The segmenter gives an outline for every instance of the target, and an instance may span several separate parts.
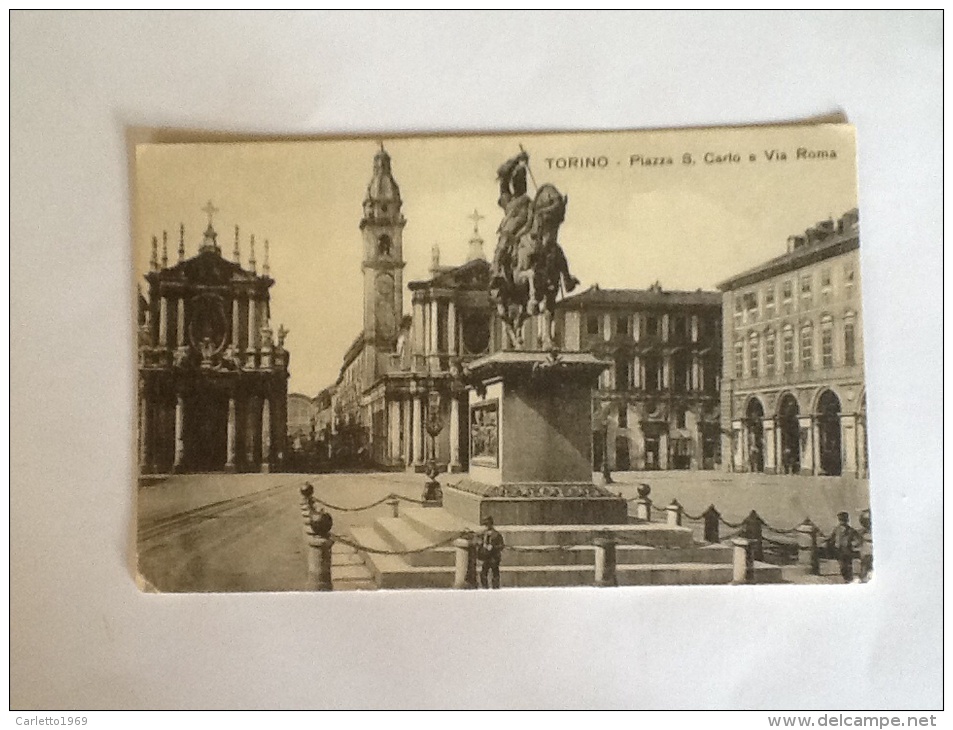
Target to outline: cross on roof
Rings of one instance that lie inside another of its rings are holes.
[[[479,235],[478,226],[480,221],[486,217],[477,212],[476,208],[473,213],[467,217],[474,222],[474,234]]]
[[[212,216],[220,210],[214,206],[210,199],[204,208],[200,209],[207,214],[209,219],[209,226],[213,225],[212,224]]]

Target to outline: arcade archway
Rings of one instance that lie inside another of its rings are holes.
[[[820,473],[826,475],[837,476],[842,474],[841,426],[840,422],[841,408],[840,400],[832,390],[827,390],[818,398],[817,409],[818,445]]]
[[[760,401],[753,397],[748,400],[745,420],[747,453],[745,457],[748,470],[754,472],[764,472],[764,432],[763,427],[764,409]]]
[[[781,398],[778,411],[778,429],[780,433],[780,449],[779,460],[781,467],[781,472],[785,474],[797,474],[800,470],[799,414],[799,408],[796,397],[789,393]]]

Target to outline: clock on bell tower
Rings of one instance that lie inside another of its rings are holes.
[[[363,331],[365,343],[381,353],[395,351],[403,303],[402,271],[405,265],[402,254],[402,232],[406,222],[401,211],[402,203],[399,188],[392,174],[390,157],[382,145],[374,158],[373,173],[363,204],[363,216],[359,225],[363,235],[364,323]]]

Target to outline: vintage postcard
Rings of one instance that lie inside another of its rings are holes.
[[[855,133],[848,124],[818,124],[669,131],[357,138],[310,141],[138,145],[135,158],[134,258],[138,297],[138,570],[141,589],[161,592],[637,586],[731,583],[851,583],[872,577]]]

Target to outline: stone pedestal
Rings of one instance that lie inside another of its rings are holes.
[[[627,502],[592,481],[591,426],[591,391],[599,374],[608,364],[587,353],[501,352],[471,362],[467,370],[475,384],[470,391],[470,440],[469,478],[444,489],[444,509],[469,522],[478,523],[490,515],[497,525],[566,524],[623,524],[627,522]]]

